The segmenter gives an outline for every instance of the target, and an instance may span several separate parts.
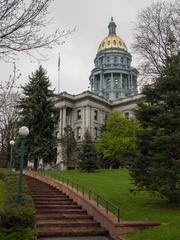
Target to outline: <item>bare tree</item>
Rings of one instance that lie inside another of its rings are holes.
[[[11,75],[10,73],[9,79],[6,81],[1,81],[0,84],[0,111],[1,113],[1,109],[5,106],[3,105],[7,106],[9,101],[9,96],[11,95],[12,91],[12,89],[14,93],[15,89],[14,91],[13,89],[17,88],[17,82],[21,75],[19,72],[19,71],[16,67],[16,65],[14,61],[13,63],[13,71]]]
[[[15,62],[13,64],[13,69],[12,73],[7,81],[4,81],[4,83],[0,83],[0,159],[2,163],[3,161],[3,165],[8,161],[9,149],[10,148],[9,144],[10,140],[14,138],[15,137],[16,127],[17,121],[19,117],[19,113],[17,107],[16,108],[18,99],[19,100],[20,96],[18,92],[18,88],[17,84],[19,79],[21,75],[16,67]]]
[[[32,50],[36,50],[42,48],[49,48],[56,44],[60,44],[64,38],[68,36],[73,31],[68,31],[56,29],[54,33],[48,35],[45,31],[46,27],[51,23],[51,20],[47,18],[48,14],[48,8],[53,0],[0,0],[0,59],[5,61],[13,57],[19,52],[24,52],[28,54],[32,55]]]
[[[11,91],[8,95],[7,94],[6,100],[2,106],[0,108],[0,153],[1,157],[3,155],[6,161],[8,160],[8,156],[10,145],[9,147],[10,140],[14,139],[15,138],[17,126],[16,126],[19,116],[19,112],[17,108],[17,102],[19,98],[19,94],[16,92]]]
[[[169,3],[171,2],[161,1],[163,2],[159,2],[153,3],[148,7],[140,12],[138,16],[138,20],[135,29],[135,40],[133,46],[135,53],[137,53],[139,57],[139,68],[141,76],[141,80],[151,81],[155,79],[161,70],[162,66],[165,66],[166,59],[170,57],[174,54],[178,52],[179,48],[180,36],[180,2],[177,1]]]

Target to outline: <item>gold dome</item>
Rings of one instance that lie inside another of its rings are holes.
[[[120,37],[115,34],[111,34],[113,35],[109,35],[103,39],[99,46],[98,51],[99,52],[106,49],[112,49],[112,48],[116,49],[120,49],[125,51],[129,51],[128,50],[124,42]]]

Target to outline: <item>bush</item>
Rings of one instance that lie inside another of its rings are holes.
[[[30,228],[16,227],[17,228],[12,228],[8,229],[4,228],[0,228],[0,239],[3,240],[34,240],[36,235],[34,231]]]
[[[11,239],[11,240],[15,239],[20,240],[20,239],[24,239],[28,240],[35,239],[35,233],[33,229],[34,228],[35,220],[35,213],[33,205],[31,196],[28,193],[26,184],[23,181],[23,202],[22,206],[18,206],[16,202],[18,183],[18,175],[14,173],[7,170],[1,169],[0,170],[0,174],[1,180],[2,178],[5,183],[5,189],[3,209],[0,209],[0,238],[1,240],[6,239],[6,240]],[[27,234],[27,236],[25,235],[23,234]]]

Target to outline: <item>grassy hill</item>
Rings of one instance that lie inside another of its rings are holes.
[[[1,210],[3,206],[4,194],[4,183],[1,179],[0,182],[0,208]]]
[[[158,227],[143,231],[137,233],[129,234],[125,237],[129,240],[153,240],[151,239],[160,240],[176,240],[180,239],[180,206],[171,205],[157,196],[153,196],[146,192],[137,193],[136,195],[133,194],[128,190],[133,188],[132,180],[131,181],[127,170],[100,170],[93,173],[84,173],[77,171],[67,171],[59,172],[57,173],[93,190],[106,198],[112,202],[120,207],[121,213],[121,218],[124,220],[158,220],[163,224],[159,227]]]

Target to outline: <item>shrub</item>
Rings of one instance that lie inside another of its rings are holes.
[[[3,240],[34,240],[36,235],[34,231],[30,228],[16,227],[17,228],[12,228],[8,229],[4,228],[0,228],[0,239]]]
[[[1,240],[6,239],[12,239],[10,240],[16,239],[20,240],[21,239],[31,240],[32,239],[36,239],[33,237],[35,234],[34,230],[33,230],[35,222],[35,214],[31,196],[28,194],[27,187],[24,181],[23,186],[23,202],[22,206],[18,206],[16,202],[18,182],[18,175],[14,173],[7,170],[4,170],[0,169],[0,176],[3,180],[5,183],[5,192],[3,208],[4,209],[0,209],[0,238]],[[27,236],[22,234],[24,234],[27,233]],[[27,237],[22,237],[25,236]]]

